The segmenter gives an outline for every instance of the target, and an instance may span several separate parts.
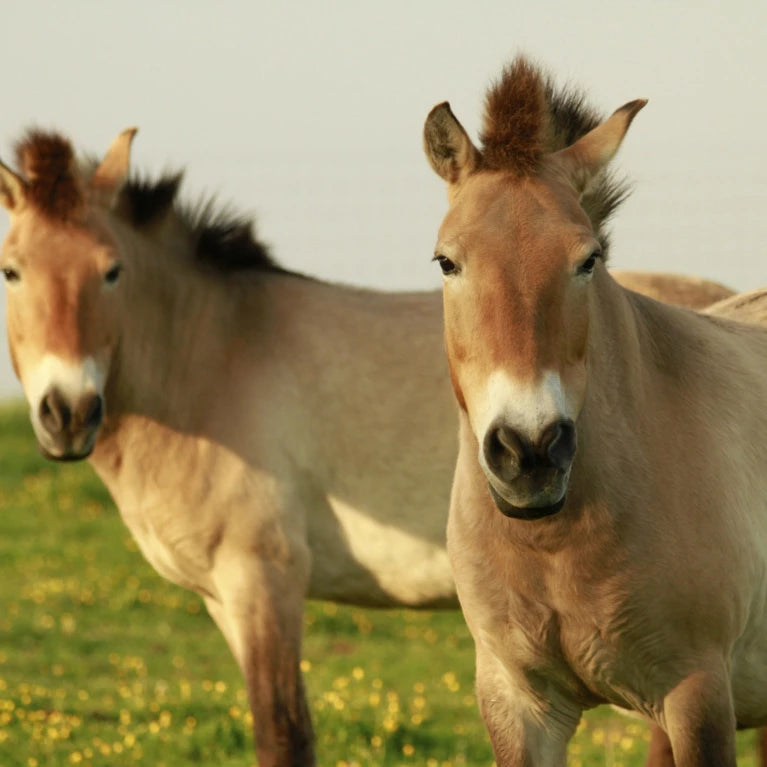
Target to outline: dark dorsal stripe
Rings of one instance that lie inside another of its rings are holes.
[[[178,202],[177,197],[183,173],[166,174],[153,183],[145,178],[131,178],[122,189],[119,208],[123,216],[137,229],[147,228],[167,215],[175,215],[190,235],[194,255],[197,261],[223,271],[256,270],[288,273],[273,260],[266,246],[254,236],[254,223],[252,219],[220,210],[210,201],[194,206],[186,206]]]
[[[123,215],[134,227],[139,228],[145,227],[167,214],[175,201],[182,178],[182,172],[163,176],[155,181],[137,177],[130,180],[121,190],[118,208]]]

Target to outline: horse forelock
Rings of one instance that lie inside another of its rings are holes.
[[[547,117],[544,80],[539,69],[523,57],[517,57],[503,72],[499,80],[491,87],[486,95],[482,135],[482,166],[488,169],[510,171],[521,176],[531,175],[537,171],[545,151],[545,141]]]
[[[546,155],[566,148],[600,124],[605,117],[586,102],[585,94],[575,88],[558,86],[550,76],[522,55],[505,68],[500,78],[487,92],[482,135],[481,168],[506,171],[521,177],[533,175],[540,170]],[[602,243],[605,256],[609,245],[608,236],[601,228],[629,194],[629,184],[606,171],[593,182],[580,201]]]
[[[27,201],[45,215],[56,220],[67,221],[80,217],[84,209],[85,201],[82,187],[78,176],[74,153],[70,142],[59,134],[31,128],[16,145],[16,161],[26,181],[25,193]]]
[[[253,218],[232,213],[208,200],[196,205],[179,204],[178,193],[183,173],[166,173],[154,180],[134,175],[123,184],[113,205],[112,213],[135,230],[142,231],[150,237],[160,235],[152,228],[161,221],[173,220],[188,236],[190,260],[211,267],[220,272],[250,270],[289,273],[273,260],[268,248],[255,236]],[[103,198],[88,193],[89,181],[99,164],[96,159],[86,157],[78,161],[70,141],[58,133],[31,128],[15,146],[16,162],[25,182],[25,200],[46,217],[65,223],[85,221],[89,206],[104,204]]]

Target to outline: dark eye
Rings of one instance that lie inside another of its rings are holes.
[[[20,276],[18,272],[14,269],[10,268],[3,268],[2,271],[4,277],[7,283],[19,282]]]
[[[107,284],[111,285],[115,284],[118,280],[122,270],[122,266],[120,264],[116,264],[107,271],[104,276],[104,279]]]
[[[600,251],[594,251],[586,260],[582,262],[578,269],[578,274],[591,274],[595,267],[597,259],[601,256]]]
[[[455,264],[449,258],[440,255],[436,255],[433,260],[437,261],[442,271],[443,275],[448,275],[455,274],[458,270]]]

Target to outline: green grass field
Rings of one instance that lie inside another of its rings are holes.
[[[255,764],[246,697],[240,676],[226,646],[196,596],[162,580],[142,559],[103,487],[86,464],[56,466],[38,457],[24,409],[0,405],[0,767],[58,765],[150,765],[156,767],[197,764],[244,767]],[[421,765],[426,767],[491,766],[493,757],[473,696],[473,646],[458,612],[373,611],[312,602],[306,610],[306,636],[303,661],[317,735],[319,763],[324,766]],[[570,765],[642,766],[647,742],[646,726],[604,708],[587,714],[570,748]],[[740,765],[754,765],[753,733],[739,735]]]

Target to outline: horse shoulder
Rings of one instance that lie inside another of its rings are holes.
[[[298,515],[283,514],[280,484],[272,474],[255,468],[233,451],[210,439],[178,433],[153,421],[134,416],[124,418],[119,429],[102,438],[91,460],[114,499],[123,519],[146,557],[160,574],[174,582],[204,594],[215,593],[213,572],[222,550],[239,549],[246,555],[286,563],[295,557],[295,550],[301,546],[304,525]]]

